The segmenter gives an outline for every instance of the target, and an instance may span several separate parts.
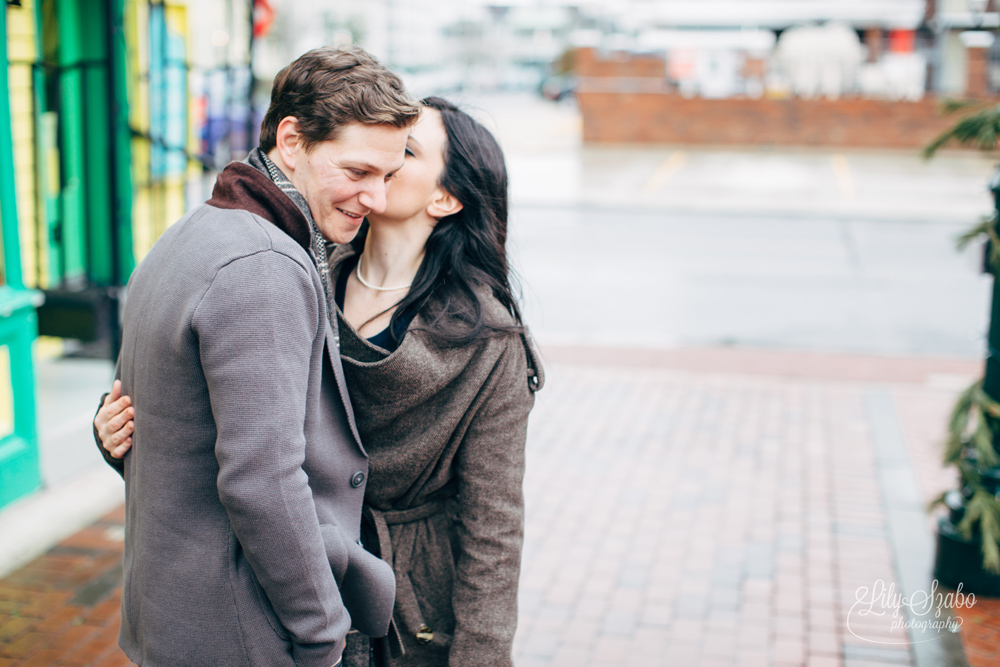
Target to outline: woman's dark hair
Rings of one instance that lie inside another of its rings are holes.
[[[506,252],[508,212],[508,180],[503,153],[497,141],[488,130],[466,113],[448,101],[438,97],[422,99],[423,106],[440,112],[447,138],[440,186],[464,205],[460,211],[438,221],[426,243],[424,257],[411,288],[394,312],[389,328],[392,335],[396,336],[396,323],[403,317],[407,320],[430,304],[424,313],[425,327],[410,327],[426,331],[443,344],[464,344],[483,337],[523,331],[521,316],[512,288],[512,278]],[[495,321],[486,311],[477,290],[489,289],[512,317],[515,324]]]

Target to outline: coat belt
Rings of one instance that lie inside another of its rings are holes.
[[[429,518],[446,511],[453,505],[454,497],[430,500],[416,507],[398,510],[380,510],[365,504],[363,514],[370,522],[376,536],[378,552],[382,560],[392,565],[396,576],[396,609],[405,620],[405,625],[421,630],[429,630],[419,616],[419,605],[408,572],[407,563],[394,563],[394,555],[389,526],[411,523]],[[402,643],[397,633],[399,629],[394,624],[386,640],[390,653],[397,656],[397,651],[402,652]]]
[[[393,566],[393,555],[391,539],[387,526],[405,524],[422,520],[443,512],[452,504],[453,498],[445,498],[432,500],[415,507],[399,510],[380,510],[366,504],[363,508],[363,512],[375,530],[379,556]]]

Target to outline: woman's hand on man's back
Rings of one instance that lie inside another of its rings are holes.
[[[131,436],[134,429],[134,409],[131,405],[130,397],[121,395],[121,380],[115,380],[112,390],[106,397],[94,420],[94,426],[104,448],[114,458],[123,458],[133,443]]]

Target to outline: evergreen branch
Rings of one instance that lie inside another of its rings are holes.
[[[1000,504],[995,497],[984,489],[978,489],[970,502],[978,502],[981,507],[979,525],[982,545],[983,563],[984,569],[995,574],[1000,574]]]
[[[963,459],[964,451],[967,443],[964,437],[958,437],[950,436],[945,443],[945,452],[942,460],[944,465],[956,465]]]
[[[950,492],[951,491],[944,491],[927,503],[926,507],[926,511],[929,513],[933,511],[937,508],[942,506],[946,506],[945,499]]]
[[[973,489],[982,487],[982,478],[976,465],[966,459],[962,459],[955,464],[958,468],[961,482],[964,487],[968,487]]]
[[[997,213],[981,218],[980,222],[958,236],[955,241],[957,251],[963,251],[972,242],[984,235],[989,239],[989,255],[988,262],[990,272],[996,275],[1000,274],[1000,235],[997,230],[998,220]]]
[[[943,459],[945,464],[957,464],[962,458],[966,440],[965,434],[968,428],[971,413],[977,391],[981,391],[982,380],[978,380],[961,393],[955,404],[949,422],[949,435],[946,441]]]
[[[974,108],[980,108],[984,106],[983,102],[978,100],[958,99],[950,98],[943,101],[940,109],[942,115],[951,115],[959,111]]]
[[[973,537],[975,525],[979,523],[984,511],[984,507],[981,498],[978,493],[974,493],[972,497],[966,502],[963,517],[956,527],[966,541],[971,541]]]
[[[983,390],[980,387],[977,391],[978,395],[978,406],[982,411],[992,417],[1000,419],[1000,403],[994,400]]]
[[[981,378],[965,389],[956,401],[949,422],[949,432],[955,437],[960,438],[965,432],[967,428],[971,411],[977,391],[981,390],[982,382]]]
[[[1000,237],[997,233],[995,216],[989,220],[986,226],[986,233],[989,239],[990,252],[989,257],[989,267],[991,272],[996,276],[1000,270]]]
[[[1000,106],[992,106],[973,113],[959,120],[954,126],[937,137],[923,149],[922,154],[924,158],[930,158],[942,147],[949,142],[953,141],[961,145],[975,147],[985,151],[995,148],[1000,134]],[[955,107],[956,110],[962,107]]]
[[[990,228],[994,226],[996,222],[996,214],[982,218],[979,223],[961,234],[956,239],[956,249],[960,251],[964,250],[972,241],[977,240],[980,236],[989,234]]]
[[[977,421],[976,427],[972,434],[970,442],[977,456],[976,459],[977,464],[987,467],[993,467],[998,463],[997,454],[993,445],[993,435],[989,426],[984,418],[980,416]]]

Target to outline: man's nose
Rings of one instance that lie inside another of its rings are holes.
[[[388,183],[378,182],[365,188],[360,195],[359,200],[364,207],[375,213],[383,213],[386,207],[386,199]]]

